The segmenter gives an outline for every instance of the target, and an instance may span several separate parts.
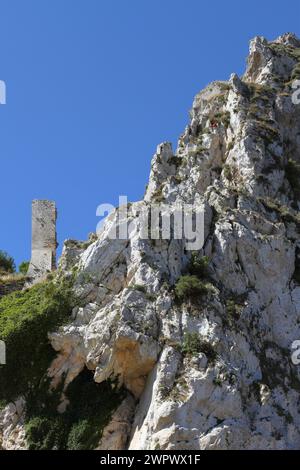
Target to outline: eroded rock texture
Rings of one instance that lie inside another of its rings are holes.
[[[160,144],[152,161],[150,179],[144,201],[132,204],[129,209],[130,219],[137,222],[128,240],[111,240],[108,235],[118,221],[115,213],[109,217],[98,239],[85,249],[69,255],[65,248],[69,271],[73,263],[77,268],[75,288],[83,303],[73,311],[73,322],[50,335],[51,344],[58,354],[49,372],[54,384],[64,377],[66,386],[85,366],[94,371],[94,381],[101,382],[114,375],[131,395],[117,412],[104,432],[99,448],[162,449],[295,449],[300,447],[300,418],[299,409],[300,369],[291,362],[291,343],[300,337],[300,294],[299,277],[300,221],[299,214],[300,106],[292,103],[292,80],[297,78],[300,56],[300,41],[290,33],[270,42],[260,36],[251,41],[247,70],[243,78],[233,74],[228,82],[214,82],[196,96],[191,111],[191,121],[180,138],[175,153],[169,143]],[[196,204],[205,208],[205,243],[198,256],[208,256],[211,288],[194,302],[176,302],[173,287],[187,265],[191,256],[182,240],[142,240],[137,216],[142,206],[155,202]],[[199,341],[197,347],[188,352],[181,346],[196,334]]]

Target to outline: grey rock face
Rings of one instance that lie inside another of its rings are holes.
[[[300,419],[299,408],[300,368],[291,362],[291,343],[300,337],[300,305],[299,264],[300,233],[298,176],[300,159],[300,106],[292,103],[292,81],[297,74],[300,58],[300,40],[287,33],[271,43],[260,36],[251,41],[247,69],[243,78],[233,74],[228,82],[213,82],[195,97],[191,112],[191,121],[180,138],[175,153],[168,143],[161,144],[153,158],[149,183],[144,201],[130,205],[129,218],[137,223],[128,240],[113,240],[108,236],[119,223],[116,213],[110,216],[97,240],[73,258],[78,269],[75,287],[83,302],[73,313],[73,322],[48,337],[58,354],[49,372],[55,385],[64,375],[68,384],[85,366],[94,371],[95,381],[100,382],[112,376],[117,377],[135,399],[136,409],[128,397],[105,430],[100,448],[161,449],[295,449],[300,447]],[[198,255],[208,257],[211,288],[194,302],[188,301],[180,303],[175,299],[174,286],[188,264],[191,256],[182,240],[142,240],[139,236],[142,229],[137,219],[140,209],[158,200],[172,204],[186,203],[205,206],[205,243]],[[187,347],[187,338],[197,338],[197,347]],[[122,420],[122,430],[116,433],[116,424]]]
[[[150,179],[144,202],[132,204],[129,215],[134,221],[141,205],[155,202],[203,204],[206,209],[205,245],[199,254],[210,258],[210,277],[215,288],[192,307],[175,303],[172,288],[191,256],[185,252],[182,240],[139,240],[139,225],[128,240],[109,240],[108,233],[117,221],[116,215],[111,215],[98,240],[80,255],[77,291],[87,298],[86,306],[76,311],[74,322],[50,337],[54,347],[59,353],[53,377],[65,370],[69,381],[86,365],[95,371],[95,380],[99,382],[114,374],[138,400],[129,440],[129,449],[292,449],[300,446],[299,369],[289,359],[292,341],[300,337],[300,287],[294,275],[299,247],[298,190],[290,175],[300,159],[300,107],[292,103],[291,77],[300,59],[299,39],[289,33],[271,43],[260,36],[251,41],[247,70],[242,80],[234,73],[228,82],[214,82],[196,96],[191,111],[191,120],[180,139],[175,153],[168,142],[160,145],[152,161]],[[195,334],[209,349],[189,354],[182,351],[183,338]]]

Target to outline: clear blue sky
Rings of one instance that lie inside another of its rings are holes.
[[[31,200],[35,198],[55,199],[58,207],[58,235],[60,246],[65,238],[85,239],[88,233],[95,230],[97,221],[95,214],[97,205],[103,202],[117,203],[119,194],[127,194],[131,201],[142,198],[148,177],[151,157],[158,143],[169,140],[175,143],[188,121],[188,112],[194,95],[209,82],[216,79],[228,79],[232,71],[241,74],[244,69],[249,40],[256,35],[263,35],[270,40],[287,31],[293,31],[300,35],[300,1],[253,1],[246,3],[235,1],[151,0],[0,0],[0,79],[5,81],[7,86],[7,104],[0,107],[0,199],[1,215],[0,248],[7,251],[16,258],[17,263],[30,258]]]

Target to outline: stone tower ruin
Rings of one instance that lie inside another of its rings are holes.
[[[56,250],[57,246],[56,227],[57,214],[55,202],[47,200],[32,200],[32,244],[31,259],[27,275],[31,279],[32,283],[41,279],[56,268]]]

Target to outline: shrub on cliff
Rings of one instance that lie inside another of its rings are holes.
[[[74,302],[70,285],[65,282],[57,283],[45,282],[26,290],[7,295],[0,299],[0,340],[5,341],[6,347],[7,365],[0,365],[0,400],[10,401],[20,395],[26,395],[28,389],[36,387],[49,365],[54,353],[49,343],[47,334],[55,329],[69,318]]]
[[[64,394],[69,402],[65,412],[61,414],[56,411],[60,402],[62,387],[50,392],[48,380],[40,384],[38,389],[33,390],[27,401],[26,421],[25,426],[27,443],[30,450],[47,450],[56,449],[61,450],[65,449],[72,450],[91,450],[97,447],[102,435],[103,429],[109,421],[112,414],[125,397],[125,391],[112,386],[109,381],[98,384],[94,382],[92,371],[85,369],[69,384]]]
[[[65,412],[61,414],[57,411],[61,398],[63,383],[55,390],[50,389],[50,380],[47,374],[47,370],[56,354],[48,341],[48,333],[57,330],[59,326],[69,321],[73,306],[79,303],[72,292],[72,281],[61,280],[40,283],[25,291],[10,294],[0,299],[0,339],[6,342],[6,365],[0,365],[0,407],[4,406],[18,397],[23,396],[26,401],[25,426],[27,446],[32,450],[53,449],[92,449],[96,447],[101,437],[104,428],[113,412],[124,398],[124,391],[112,386],[109,381],[99,384],[94,383],[92,372],[86,369],[80,373],[68,387],[65,393],[69,403]]]
[[[182,353],[187,356],[194,356],[201,352],[205,354],[208,360],[212,362],[216,360],[217,354],[211,344],[207,341],[202,340],[196,332],[188,332],[184,334],[182,346]]]
[[[195,300],[201,296],[208,293],[210,291],[211,285],[200,280],[197,276],[193,275],[184,275],[179,278],[175,286],[175,290],[176,298],[180,301]]]
[[[203,279],[207,277],[208,277],[208,273],[209,259],[206,255],[201,257],[197,252],[193,253],[192,253],[190,262],[188,268],[189,274],[197,276],[199,279]]]

